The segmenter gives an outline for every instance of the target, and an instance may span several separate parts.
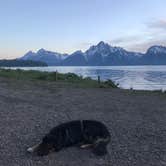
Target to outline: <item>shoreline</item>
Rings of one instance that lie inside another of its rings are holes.
[[[95,80],[99,79],[96,77],[100,76],[101,77],[101,81],[105,81],[109,79],[113,81],[117,84],[119,84],[119,87],[125,89],[146,90],[166,90],[166,84],[165,79],[166,75],[164,74],[166,70],[165,65],[164,67],[158,66],[153,67],[151,66],[133,66],[110,66],[104,67],[106,66],[94,67],[66,67],[60,67],[53,66],[49,67],[45,67],[47,68],[42,67],[28,68],[21,68],[19,69],[29,70],[33,70],[49,72],[54,72],[58,71],[60,73],[68,73],[66,72],[74,73],[80,76],[85,77],[91,77],[91,79]]]

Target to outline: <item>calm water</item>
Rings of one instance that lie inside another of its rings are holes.
[[[25,67],[21,69],[29,70],[34,69],[32,70],[49,71],[57,71],[61,73],[66,73],[70,72],[75,73],[84,77],[90,77],[97,80],[97,76],[100,76],[102,80],[105,80],[110,79],[119,84],[120,87],[126,89],[132,88],[134,89],[151,90],[155,90],[159,89],[166,90],[166,66],[103,66],[87,67],[83,66],[85,67]]]

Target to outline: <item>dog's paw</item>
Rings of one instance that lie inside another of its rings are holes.
[[[27,152],[32,153],[33,153],[34,149],[31,147],[27,149]]]
[[[89,148],[93,146],[92,144],[83,144],[85,145],[81,145],[80,148],[82,149]]]

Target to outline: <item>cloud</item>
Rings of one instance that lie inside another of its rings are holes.
[[[166,46],[166,19],[160,19],[156,20],[152,20],[144,24],[144,28],[141,30],[132,35],[128,34],[124,36],[116,38],[112,39],[114,40],[109,41],[109,43],[114,45],[123,47],[128,50],[142,52],[146,52],[148,48],[152,46],[153,45],[162,45]]]
[[[158,20],[154,20],[150,22],[147,23],[147,27],[150,29],[161,29],[166,30],[166,19],[160,19]]]
[[[138,40],[137,42],[133,43],[134,44],[130,46],[127,48],[134,50],[134,49],[140,51],[146,52],[146,50],[150,47],[154,45],[161,45],[166,46],[166,19],[160,19],[156,20],[153,20],[145,24],[145,30],[144,34],[146,34],[145,38],[147,39],[143,41],[142,42]]]
[[[118,45],[121,44],[119,45],[123,44],[126,45],[127,43],[127,45],[131,43],[133,43],[133,41],[138,41],[142,40],[142,36],[140,35],[126,35],[128,36],[124,36],[117,38],[116,38],[110,41],[108,41],[109,43],[114,45]]]
[[[140,41],[140,43],[136,43],[126,47],[128,50],[142,52],[146,52],[148,48],[149,48],[154,45],[159,45],[166,46],[166,39],[157,39],[155,40],[154,38],[153,40],[149,40],[141,43]]]

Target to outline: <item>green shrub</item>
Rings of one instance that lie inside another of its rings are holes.
[[[103,83],[108,86],[113,88],[117,88],[119,86],[115,84],[112,80],[109,79]]]
[[[111,80],[106,80],[108,81],[98,83],[98,81],[96,80],[94,80],[89,77],[84,78],[73,73],[61,74],[63,73],[53,72],[45,72],[30,70],[28,71],[17,69],[18,70],[4,69],[1,68],[0,71],[0,77],[6,77],[18,79],[29,80],[35,80],[52,81],[57,81],[62,82],[71,83],[74,85],[76,85],[84,87],[94,87],[109,88],[107,87],[117,88],[117,84],[116,86]]]

